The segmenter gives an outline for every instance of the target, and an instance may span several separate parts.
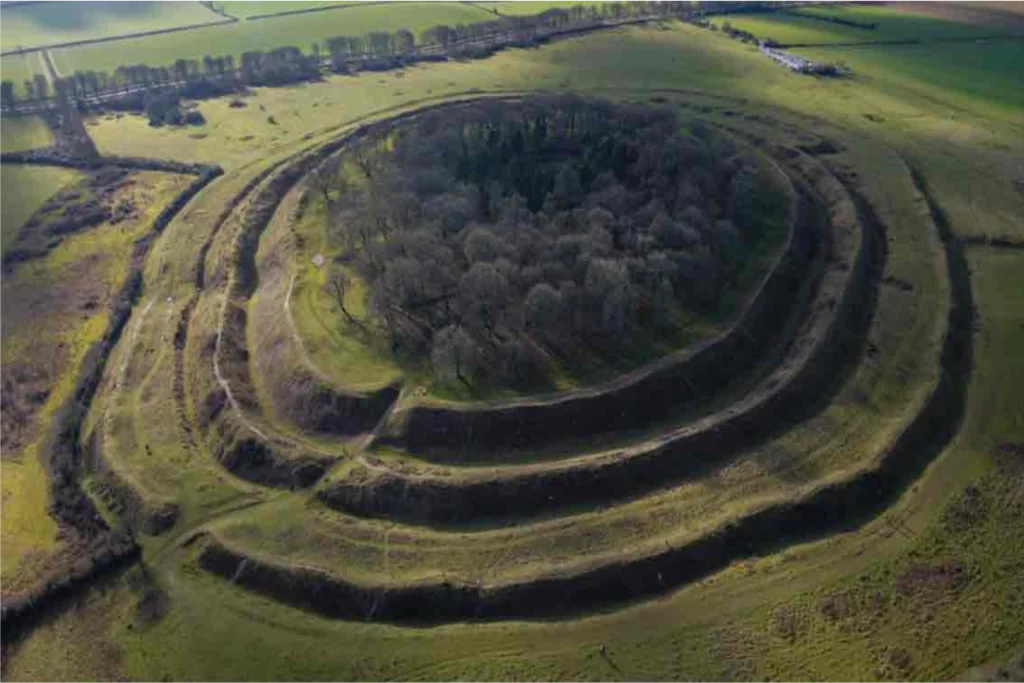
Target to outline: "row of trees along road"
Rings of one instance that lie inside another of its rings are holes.
[[[272,86],[318,79],[323,67],[338,73],[394,68],[420,59],[440,59],[452,57],[485,57],[501,47],[534,45],[551,33],[640,18],[691,17],[695,11],[706,11],[705,3],[675,2],[611,2],[550,9],[537,15],[508,17],[495,14],[495,19],[471,24],[438,25],[422,31],[417,38],[410,30],[400,29],[394,32],[373,32],[360,36],[338,36],[312,45],[307,53],[297,46],[286,46],[267,51],[250,51],[239,55],[207,55],[201,59],[178,59],[172,64],[157,67],[143,64],[119,66],[113,73],[100,70],[75,71],[71,76],[57,79],[53,85],[79,100],[175,86],[185,97],[204,97],[225,94],[247,86]],[[0,104],[9,109],[20,102],[41,103],[51,98],[51,88],[44,76],[38,74],[23,83],[24,94],[19,96],[13,81],[4,81],[0,87]],[[720,12],[741,7],[749,11],[751,4],[761,7],[769,3],[717,3],[711,9]],[[141,98],[128,98],[124,108],[141,108]]]
[[[531,99],[520,103],[485,102],[429,115],[381,141],[371,142],[343,156],[342,169],[326,167],[314,174],[315,195],[328,206],[329,234],[342,253],[340,273],[330,284],[343,313],[352,322],[343,297],[351,274],[368,284],[371,333],[380,335],[399,358],[429,359],[438,377],[470,383],[481,381],[534,386],[544,383],[555,363],[564,368],[579,367],[600,357],[606,360],[634,355],[648,342],[676,333],[696,316],[714,313],[761,235],[762,217],[779,198],[764,189],[759,172],[730,142],[699,127],[690,133],[682,131],[673,107],[620,106],[564,97]]]

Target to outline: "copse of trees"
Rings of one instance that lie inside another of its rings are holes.
[[[379,142],[370,142],[349,154],[346,173],[317,185],[329,208],[330,230],[354,273],[368,284],[368,308],[377,331],[387,339],[393,352],[405,357],[429,358],[437,376],[464,382],[532,384],[547,377],[553,362],[570,367],[593,355],[627,356],[639,338],[671,334],[695,314],[713,313],[734,283],[752,244],[759,240],[761,189],[757,170],[728,142],[702,129],[683,133],[673,108],[622,105],[568,98],[534,98],[516,103],[485,103],[428,115]]]

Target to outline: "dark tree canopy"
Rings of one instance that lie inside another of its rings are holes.
[[[571,364],[583,354],[626,355],[638,335],[669,334],[694,314],[712,314],[733,284],[748,252],[759,237],[760,173],[729,141],[702,128],[684,132],[673,109],[561,97],[485,103],[432,113],[348,154],[343,190],[329,201],[333,233],[345,247],[355,273],[368,284],[368,309],[388,336],[393,352],[430,359],[436,376],[458,380],[530,384],[547,376],[553,361]]]

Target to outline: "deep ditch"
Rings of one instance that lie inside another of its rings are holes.
[[[847,480],[827,485],[795,501],[773,505],[728,524],[692,542],[653,555],[616,562],[575,574],[486,587],[448,582],[389,587],[365,587],[316,570],[277,565],[237,552],[208,535],[198,558],[199,566],[240,586],[299,608],[336,618],[424,624],[463,620],[568,616],[600,607],[661,595],[745,558],[771,553],[791,544],[857,528],[884,510],[921,475],[928,464],[949,444],[962,422],[971,373],[975,314],[967,262],[945,214],[930,194],[923,176],[911,167],[913,183],[927,203],[936,230],[943,242],[950,282],[950,305],[940,363],[940,378],[924,406],[873,467]]]
[[[232,213],[250,193],[284,162],[282,161],[268,167],[252,178],[231,200],[218,216],[197,255],[194,280],[195,290],[181,311],[173,340],[174,346],[174,370],[172,387],[179,424],[183,434],[183,441],[187,448],[194,451],[197,447],[196,438],[187,406],[185,382],[184,356],[188,338],[189,327],[193,313],[206,286],[206,259],[214,241],[225,223]]]

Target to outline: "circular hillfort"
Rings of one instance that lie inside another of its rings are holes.
[[[88,486],[138,537],[153,540],[156,564],[174,555],[186,570],[331,618],[413,624],[576,615],[660,596],[742,560],[855,528],[891,505],[950,439],[961,417],[970,358],[970,298],[962,257],[915,171],[889,149],[857,146],[838,127],[724,99],[667,91],[637,102],[532,95],[466,96],[424,105],[320,135],[301,152],[280,155],[218,184],[220,212],[183,213],[205,237],[154,251],[144,271],[148,293],[121,333],[80,434],[91,473]],[[881,156],[889,166],[890,200],[914,205],[917,225],[889,223],[860,177]]]

